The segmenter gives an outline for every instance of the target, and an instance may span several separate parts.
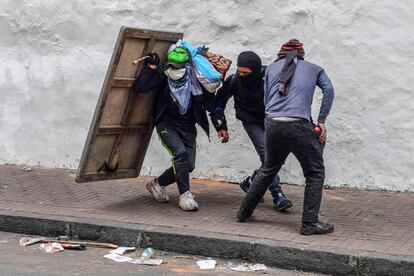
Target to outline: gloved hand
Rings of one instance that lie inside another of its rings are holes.
[[[157,69],[160,64],[160,58],[158,54],[156,53],[148,53],[148,58],[145,59],[145,66],[148,66],[152,68],[153,69]]]

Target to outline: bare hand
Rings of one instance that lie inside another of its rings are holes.
[[[320,136],[319,137],[319,141],[321,144],[325,144],[326,143],[327,135],[327,130],[325,124],[326,123],[318,123],[318,125],[321,130]]]
[[[157,70],[158,66],[157,65],[149,64],[148,63],[148,67],[153,70]]]
[[[227,143],[229,140],[229,135],[227,131],[225,130],[222,130],[218,131],[218,138],[222,140],[221,143]]]

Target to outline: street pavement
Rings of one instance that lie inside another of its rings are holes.
[[[166,263],[159,266],[145,266],[127,263],[118,263],[102,257],[108,253],[108,249],[94,248],[90,247],[82,251],[64,250],[66,251],[50,254],[45,253],[39,248],[39,244],[23,247],[18,244],[19,239],[25,235],[2,232],[0,232],[0,275],[32,275],[36,276],[67,275],[152,275],[156,276],[167,275],[241,275],[237,272],[231,271],[228,265],[228,260],[215,258],[218,264],[215,270],[200,270],[196,264],[197,260],[206,259],[206,257],[179,254],[162,251],[155,251],[154,258],[161,258]],[[247,272],[242,275],[260,275],[265,273],[269,275],[292,276],[305,276],[322,275],[317,274],[271,268],[266,269],[268,270],[252,273]],[[140,249],[127,255],[135,258],[139,256],[143,250]],[[237,260],[231,260],[233,268],[243,262]]]
[[[203,231],[252,238],[264,238],[276,241],[285,241],[309,248],[318,247],[333,250],[350,250],[354,252],[368,252],[414,258],[414,194],[377,192],[342,189],[329,189],[324,191],[320,219],[335,224],[335,232],[329,235],[315,236],[303,236],[299,235],[304,187],[300,186],[284,185],[283,189],[293,202],[295,208],[285,213],[280,213],[272,209],[272,202],[269,192],[265,196],[265,202],[259,205],[253,216],[248,222],[241,224],[236,221],[236,212],[244,194],[237,185],[215,181],[192,180],[192,190],[199,205],[199,212],[184,212],[178,208],[178,194],[176,184],[170,185],[167,189],[170,196],[170,202],[165,204],[156,203],[145,188],[145,183],[151,178],[141,177],[134,179],[85,183],[74,182],[75,171],[65,170],[35,168],[28,172],[14,166],[0,166],[0,211],[16,211],[35,216],[40,214],[89,219],[99,219],[116,222],[134,223],[144,225],[166,227],[194,232]]]

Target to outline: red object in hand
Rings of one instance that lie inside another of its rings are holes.
[[[319,126],[315,126],[314,128],[314,132],[316,133],[320,133],[321,132],[321,128]]]

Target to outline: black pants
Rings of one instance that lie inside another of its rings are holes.
[[[293,153],[300,163],[306,180],[303,211],[302,218],[302,222],[306,222],[313,223],[318,221],[318,216],[322,195],[325,173],[323,158],[323,145],[318,142],[318,134],[314,133],[312,124],[306,120],[282,122],[266,118],[265,123],[265,139],[266,153],[264,165],[260,169],[251,186],[242,204],[245,209],[250,211],[254,210],[263,195],[275,176],[279,171],[290,153]]]
[[[165,171],[158,177],[158,181],[161,186],[166,186],[176,182],[179,190],[180,195],[186,192],[190,189],[189,177],[189,173],[193,171],[195,167],[196,149],[196,141],[197,131],[195,125],[179,127],[167,122],[160,122],[156,127],[160,140],[164,147],[166,148],[172,159],[172,166]]]
[[[265,129],[264,124],[252,123],[242,122],[244,128],[253,144],[255,149],[259,156],[261,162],[263,167],[265,156]],[[272,181],[270,190],[271,192],[274,190],[279,191],[280,189],[280,178],[276,173],[276,175],[273,181]],[[251,179],[253,180],[256,175],[258,171],[256,171],[252,174]]]

